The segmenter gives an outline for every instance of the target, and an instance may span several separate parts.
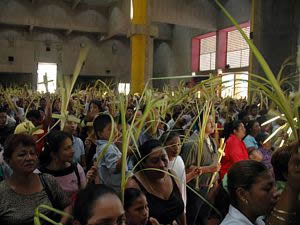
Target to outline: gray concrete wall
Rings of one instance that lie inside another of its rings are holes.
[[[69,4],[59,0],[52,0],[34,1],[37,3],[31,3],[31,1],[18,0],[0,1],[0,24],[5,24],[21,26],[30,30],[30,26],[42,28],[47,29],[54,29],[62,31],[67,31],[69,30],[74,31],[96,33],[106,33],[108,29],[108,21],[106,16],[107,12],[107,8],[95,7],[89,7],[85,5],[79,5],[76,9],[72,9]]]
[[[165,77],[187,75],[191,75],[192,53],[192,38],[196,36],[217,30],[217,8],[211,2],[202,0],[188,0],[184,1],[178,0],[166,0],[162,1],[158,0],[153,0],[152,20],[159,24],[160,40],[154,40],[154,56],[153,77]],[[160,88],[169,83],[171,88],[175,86],[179,80],[161,80],[153,82],[153,87]]]
[[[186,1],[180,0],[152,0],[152,20],[155,22],[180,25],[192,28],[205,29],[216,29],[216,20],[217,10],[211,2],[206,0],[184,0]]]
[[[31,1],[19,0],[0,0],[0,72],[15,72],[36,74],[37,63],[41,61],[62,63],[64,74],[72,73],[78,54],[80,43],[89,43],[92,47],[86,63],[80,75],[96,75],[115,76],[118,81],[130,82],[131,57],[130,52],[130,41],[125,37],[129,27],[130,0],[121,0],[106,7],[89,6],[85,4],[80,4],[74,9],[63,1],[59,0],[36,0],[33,5]],[[152,21],[159,27],[159,40],[154,40],[154,51],[153,58],[154,62],[153,71],[154,77],[191,74],[192,37],[210,32],[229,25],[212,1],[202,0],[153,0],[151,6]],[[232,9],[241,23],[251,18],[247,8],[250,4],[248,0],[241,0],[245,6],[242,11],[240,7]],[[228,0],[225,6],[231,8],[236,1]],[[15,56],[15,61],[9,64],[7,60],[8,56]],[[51,52],[45,51],[49,44]],[[108,75],[106,71],[111,71]]]
[[[109,32],[113,34],[117,33],[124,28],[124,4],[115,3],[111,8],[91,7],[84,5],[79,5],[76,9],[72,9],[68,4],[58,0],[49,0],[37,1],[33,5],[30,1],[14,0],[8,1],[0,1],[0,72],[7,73],[32,73],[32,84],[34,85],[36,81],[37,67],[38,62],[48,62],[59,63],[62,67],[63,74],[72,74],[79,52],[80,43],[91,45],[91,49],[86,62],[81,72],[81,75],[106,76],[113,76],[118,80],[129,82],[130,78],[130,41],[126,38],[112,35],[110,39],[100,42],[99,39],[102,35],[107,36]],[[8,56],[14,56],[14,62],[8,62]],[[46,47],[50,47],[51,51],[46,51]],[[116,23],[121,25],[116,27]]]
[[[297,55],[297,49],[299,41],[299,0],[290,0],[288,5],[287,3],[277,0],[272,1],[261,1],[260,4],[256,10],[259,17],[255,19],[254,30],[254,43],[265,58],[276,77],[284,61],[289,58]],[[260,75],[265,76],[265,75],[257,61],[253,60],[253,72]],[[282,76],[287,77],[295,73],[296,67],[294,66],[289,66],[284,71]],[[293,84],[297,87],[299,84]],[[293,78],[292,82],[295,82]],[[287,86],[283,87],[287,89]],[[294,9],[298,8],[298,10]]]
[[[197,29],[189,28],[175,25],[173,29],[172,36],[173,37],[171,41],[155,41],[154,48],[154,73],[153,77],[165,77],[185,75],[191,75],[192,51],[192,38],[199,35],[207,33],[213,30]],[[157,88],[162,88],[165,84],[170,84],[170,87],[174,87],[181,80],[162,80],[158,81],[155,81],[153,85]]]
[[[128,31],[130,24],[130,1],[128,0],[122,0],[117,2],[110,7],[108,11],[108,37],[110,37],[116,35],[126,35]]]
[[[122,38],[108,40],[102,43],[95,41],[93,36],[76,34],[72,34],[66,37],[58,33],[46,32],[48,33],[35,31],[30,36],[27,32],[7,29],[9,30],[1,30],[0,35],[0,72],[14,72],[31,73],[36,74],[37,66],[38,62],[44,62],[61,63],[63,74],[72,74],[79,52],[80,44],[89,44],[91,49],[84,67],[81,72],[81,75],[107,75],[114,76],[118,79],[126,81],[129,81],[130,67],[130,44],[128,39]],[[14,56],[14,62],[8,62],[8,56]],[[50,47],[51,51],[46,51],[46,46]],[[13,34],[14,38],[10,40],[9,37]],[[108,75],[106,71],[111,71]]]
[[[251,0],[228,0],[226,1],[221,1],[223,5],[229,12],[233,17],[236,20],[240,23],[243,23],[249,21],[251,16]],[[219,8],[218,6],[215,7],[218,9],[217,18],[217,28],[220,29],[226,28],[234,25],[232,25],[232,24],[227,18],[224,14]]]

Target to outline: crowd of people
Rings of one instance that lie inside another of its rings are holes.
[[[176,224],[181,225],[206,225],[212,222],[223,225],[294,225],[299,224],[300,161],[297,142],[290,142],[285,134],[280,132],[272,139],[266,140],[282,123],[280,119],[262,126],[265,122],[271,118],[266,107],[261,109],[255,104],[249,104],[244,100],[227,99],[225,103],[216,102],[204,124],[205,111],[198,116],[193,104],[187,106],[178,104],[171,107],[166,116],[162,117],[157,109],[153,108],[144,121],[140,120],[147,111],[145,105],[132,96],[127,100],[126,126],[138,129],[140,123],[144,122],[140,133],[135,138],[135,133],[129,137],[125,161],[122,139],[122,117],[113,103],[117,99],[111,98],[101,99],[83,95],[80,99],[73,97],[69,105],[63,131],[59,125],[59,120],[52,117],[53,114],[60,114],[61,102],[58,96],[47,94],[40,96],[35,105],[21,96],[14,96],[13,100],[0,102],[0,224],[13,225],[33,225],[35,209],[43,203],[72,215],[59,217],[46,209],[41,209],[42,214],[62,224],[85,225],[113,224],[142,225]],[[225,139],[224,156],[220,151],[220,137]],[[278,140],[287,140],[281,147]],[[204,139],[200,136],[204,125]],[[124,185],[121,180],[128,181]]]

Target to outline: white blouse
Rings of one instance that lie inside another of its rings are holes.
[[[182,156],[177,156],[173,161],[169,161],[168,168],[174,171],[176,174],[179,180],[179,183],[181,187],[182,198],[186,209],[186,179],[185,166],[183,161],[181,157]]]
[[[220,225],[265,225],[264,221],[261,219],[264,217],[259,217],[254,224],[243,214],[237,209],[234,206],[230,205],[228,214],[226,216]]]

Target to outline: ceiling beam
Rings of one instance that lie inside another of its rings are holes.
[[[77,7],[81,0],[73,0],[72,7],[72,9],[75,9]]]
[[[31,34],[34,28],[34,25],[30,25],[29,27],[29,31]]]
[[[73,30],[71,29],[69,29],[65,31],[65,35],[68,36],[70,35]]]

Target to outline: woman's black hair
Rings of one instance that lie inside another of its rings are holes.
[[[57,112],[54,106],[55,106],[55,105],[57,101],[61,101],[60,100],[59,98],[55,98],[52,104],[52,112]]]
[[[106,126],[107,126],[112,123],[111,117],[107,114],[102,114],[98,115],[95,119],[93,123],[94,130],[97,137],[98,139],[99,137],[98,133],[102,133],[102,132]]]
[[[0,105],[0,113],[7,113],[7,107],[4,105]]]
[[[27,113],[26,118],[30,120],[30,118],[37,119],[35,120],[40,120],[42,116],[41,115],[40,111],[38,110],[31,110]]]
[[[90,110],[91,104],[95,104],[98,108],[100,113],[101,112],[104,112],[104,110],[102,106],[102,102],[98,100],[94,99],[90,102],[88,109],[89,112]]]
[[[247,125],[246,128],[246,135],[252,134],[251,133],[253,129],[253,126],[256,125],[254,124],[259,122],[256,120],[250,120]]]
[[[257,161],[251,160],[244,160],[236,163],[231,167],[228,173],[228,189],[230,196],[231,204],[237,207],[238,207],[238,197],[236,191],[236,190],[240,187],[246,190],[250,190],[251,188],[256,182],[257,177],[268,171],[267,167],[262,163]]]
[[[250,106],[250,110],[255,109],[259,109],[258,105],[257,104],[253,104],[251,105]]]
[[[160,142],[164,145],[171,140],[176,137],[180,137],[180,134],[174,131],[171,131],[167,132],[163,133],[163,134],[160,139]]]
[[[126,210],[130,208],[133,204],[136,199],[145,194],[140,190],[135,188],[127,188],[126,190],[125,188],[124,197],[124,209]]]
[[[248,111],[245,110],[241,111],[238,115],[238,120],[239,120],[243,121],[244,118],[249,115]]]
[[[45,167],[50,163],[52,159],[51,156],[51,152],[57,153],[60,149],[61,146],[68,137],[72,142],[72,135],[66,132],[62,131],[53,131],[47,136],[46,141],[44,144],[44,150],[40,153],[39,160],[40,166]]]
[[[87,224],[88,221],[92,215],[91,214],[93,210],[96,201],[100,198],[106,195],[114,195],[119,198],[116,192],[111,188],[103,184],[90,184],[85,188],[78,192],[77,197],[74,204],[73,211],[73,219],[79,221],[81,225],[82,224]]]
[[[266,132],[260,132],[255,138],[259,147],[263,146],[262,145],[261,143],[263,143],[269,136],[270,135]]]
[[[6,161],[10,160],[13,153],[20,145],[22,145],[26,147],[33,147],[35,150],[35,142],[33,136],[26,134],[13,134],[15,135],[11,135],[6,141],[4,147],[3,157],[5,161]]]
[[[154,139],[151,139],[147,141],[143,144],[141,146],[139,149],[141,155],[141,159],[142,159],[150,154],[154,148],[161,147],[162,147],[162,143],[158,140]]]
[[[295,142],[287,146],[284,146],[276,150],[272,155],[271,163],[272,165],[276,181],[287,181],[288,169],[288,164],[291,157],[293,153],[297,152],[298,148],[298,144],[299,143]]]
[[[224,136],[226,141],[230,136],[230,135],[234,133],[234,130],[238,130],[239,127],[242,122],[243,121],[237,120],[235,120],[231,122],[225,124],[224,131]]]

